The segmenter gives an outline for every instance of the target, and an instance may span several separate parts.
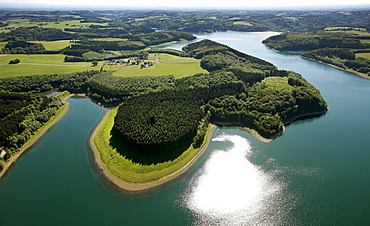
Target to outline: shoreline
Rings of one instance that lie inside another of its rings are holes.
[[[69,103],[65,101],[75,94],[71,94],[67,96],[62,100],[65,104],[65,109],[54,119],[47,125],[44,128],[40,127],[42,128],[39,134],[29,140],[22,146],[20,151],[16,154],[10,158],[10,160],[6,163],[4,167],[0,173],[0,179],[4,176],[5,176],[8,171],[16,162],[16,160],[30,148],[53,126],[63,118],[68,111],[69,107]]]
[[[339,67],[335,65],[331,64],[318,60],[300,55],[299,57],[303,58],[304,59],[311,60],[317,62],[333,67],[337,69],[339,69],[343,71],[349,72],[358,76],[366,79],[370,79],[370,76],[367,76],[363,74],[359,73],[355,71],[353,71]]]
[[[298,115],[287,121],[283,122],[283,131],[280,133],[276,134],[270,138],[266,138],[262,136],[255,130],[248,127],[242,126],[241,124],[229,122],[216,122],[216,125],[219,126],[234,126],[238,127],[243,130],[246,130],[258,140],[264,143],[269,143],[273,141],[280,136],[286,131],[286,126],[293,123],[301,118],[308,117],[313,116],[311,117],[320,116],[326,113],[329,109],[330,108],[327,109],[322,111],[309,113]]]
[[[303,59],[305,59],[321,63],[338,69],[344,71],[349,72],[358,76],[366,79],[370,79],[370,76],[367,76],[358,72],[342,68],[335,65],[318,60],[312,58],[301,56],[303,55],[298,55]],[[265,44],[264,45],[265,47],[269,49],[278,53],[283,52],[303,52],[301,51],[280,51],[270,47]]]
[[[108,168],[106,164],[102,161],[100,153],[97,148],[95,144],[94,139],[99,128],[104,122],[110,111],[107,111],[103,118],[93,132],[90,138],[89,143],[92,151],[94,155],[94,159],[95,163],[100,171],[102,176],[110,183],[126,192],[135,193],[148,191],[165,185],[180,177],[182,175],[195,163],[204,152],[207,148],[210,142],[212,132],[218,127],[214,125],[211,125],[207,139],[205,144],[197,153],[192,159],[179,169],[157,180],[149,182],[141,183],[127,182],[113,174]]]
[[[108,115],[110,111],[107,111],[95,129],[90,137],[89,141],[90,147],[93,153],[94,161],[99,170],[101,174],[107,182],[124,191],[125,192],[133,193],[144,192],[163,186],[174,180],[178,178],[182,175],[199,159],[210,144],[211,136],[213,132],[218,126],[212,124],[209,130],[209,134],[205,144],[190,161],[185,164],[184,166],[168,175],[161,178],[157,180],[150,182],[141,183],[129,182],[125,181],[112,173],[108,168],[106,164],[102,161],[100,153],[94,142],[94,138],[100,126],[102,126]],[[303,117],[321,115],[327,112],[327,110],[322,111],[310,113],[299,115],[288,121],[284,123],[283,132],[278,134],[270,139],[262,137],[258,132],[254,130],[247,127],[243,127],[234,123],[226,123],[216,122],[221,126],[237,126],[241,129],[245,130],[252,134],[256,139],[264,143],[268,143],[274,140],[285,132],[285,125],[288,125]]]

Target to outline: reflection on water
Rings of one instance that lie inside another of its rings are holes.
[[[276,180],[274,170],[268,172],[260,167],[253,164],[247,158],[253,154],[252,148],[248,140],[238,135],[229,135],[224,133],[211,141],[229,142],[233,145],[225,150],[215,150],[204,165],[194,177],[190,187],[186,193],[185,200],[186,206],[197,216],[199,221],[195,225],[228,225],[232,224],[236,225],[245,224],[280,224],[288,222],[292,223],[292,219],[286,219],[288,210],[293,208],[294,204],[292,195],[283,193],[285,186],[283,182]]]

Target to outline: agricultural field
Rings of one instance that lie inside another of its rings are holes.
[[[69,73],[81,71],[92,70],[99,70],[101,65],[101,64],[93,68],[91,62],[78,62],[74,63],[70,62],[66,63],[64,60],[65,55],[59,54],[34,54],[30,55],[22,54],[8,54],[6,55],[0,55],[0,78],[21,76],[34,75],[48,74],[61,73]],[[9,61],[15,59],[19,59],[21,63],[9,65]]]
[[[76,20],[57,22],[31,22],[27,19],[15,19],[13,20],[8,20],[9,24],[9,25],[0,29],[0,33],[3,32],[5,33],[10,31],[12,29],[19,27],[32,27],[36,26],[44,28],[54,28],[63,30],[65,28],[87,28],[91,25],[100,25],[104,26],[109,24],[107,23],[81,23],[80,20]],[[75,32],[71,32],[69,33],[73,33]]]
[[[234,24],[238,25],[239,24],[240,25],[253,26],[251,23],[244,21],[237,21],[232,24]]]
[[[363,43],[370,43],[370,39],[361,39],[360,41]]]
[[[56,41],[30,41],[33,43],[42,43],[46,50],[51,51],[58,51],[65,48],[66,47],[70,46],[70,40],[60,40]],[[0,46],[2,49],[1,45],[0,43]]]
[[[358,53],[357,52],[356,57],[361,57],[366,58],[370,60],[370,53]]]
[[[127,77],[136,76],[148,76],[169,75],[173,75],[178,78],[189,76],[199,73],[206,73],[208,72],[200,67],[200,60],[192,58],[180,57],[167,54],[149,54],[148,58],[159,58],[152,60],[145,60],[145,62],[151,62],[154,64],[147,68],[140,69],[142,62],[138,65],[128,65],[124,64],[110,65],[105,65],[103,70],[112,71],[115,76]]]
[[[369,34],[366,30],[366,28],[362,28],[346,27],[327,27],[324,29],[326,33],[332,33],[341,32],[354,35],[369,35],[370,37],[370,32]]]

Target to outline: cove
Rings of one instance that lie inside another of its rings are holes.
[[[368,221],[368,201],[370,182],[370,144],[368,140],[370,120],[369,114],[370,110],[370,81],[349,73],[315,62],[299,58],[297,53],[277,53],[264,47],[261,40],[278,33],[270,32],[253,33],[237,32],[220,32],[207,35],[197,35],[200,39],[207,38],[223,43],[251,55],[262,58],[276,65],[279,69],[292,70],[302,74],[306,79],[320,90],[331,109],[325,116],[296,122],[288,126],[286,132],[273,142],[266,144],[259,141],[246,131],[231,127],[218,128],[212,135],[212,140],[204,154],[187,173],[170,185],[148,193],[132,196],[123,193],[107,183],[96,169],[88,143],[91,133],[107,110],[86,99],[67,99],[71,104],[68,112],[38,143],[24,154],[0,182],[0,225],[246,225],[251,224],[270,225],[365,225]]]

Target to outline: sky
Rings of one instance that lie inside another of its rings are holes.
[[[291,7],[295,8],[300,7],[325,6],[351,6],[370,5],[370,0],[364,0],[308,0],[301,1],[297,0],[0,0],[0,5],[10,4],[18,7],[36,6],[40,4],[44,5],[55,6],[60,5],[72,7],[75,6],[101,6],[115,8],[130,8],[134,7],[151,8],[207,8],[212,9],[216,8],[229,9],[239,9],[262,8],[266,7],[270,8],[277,7]]]

